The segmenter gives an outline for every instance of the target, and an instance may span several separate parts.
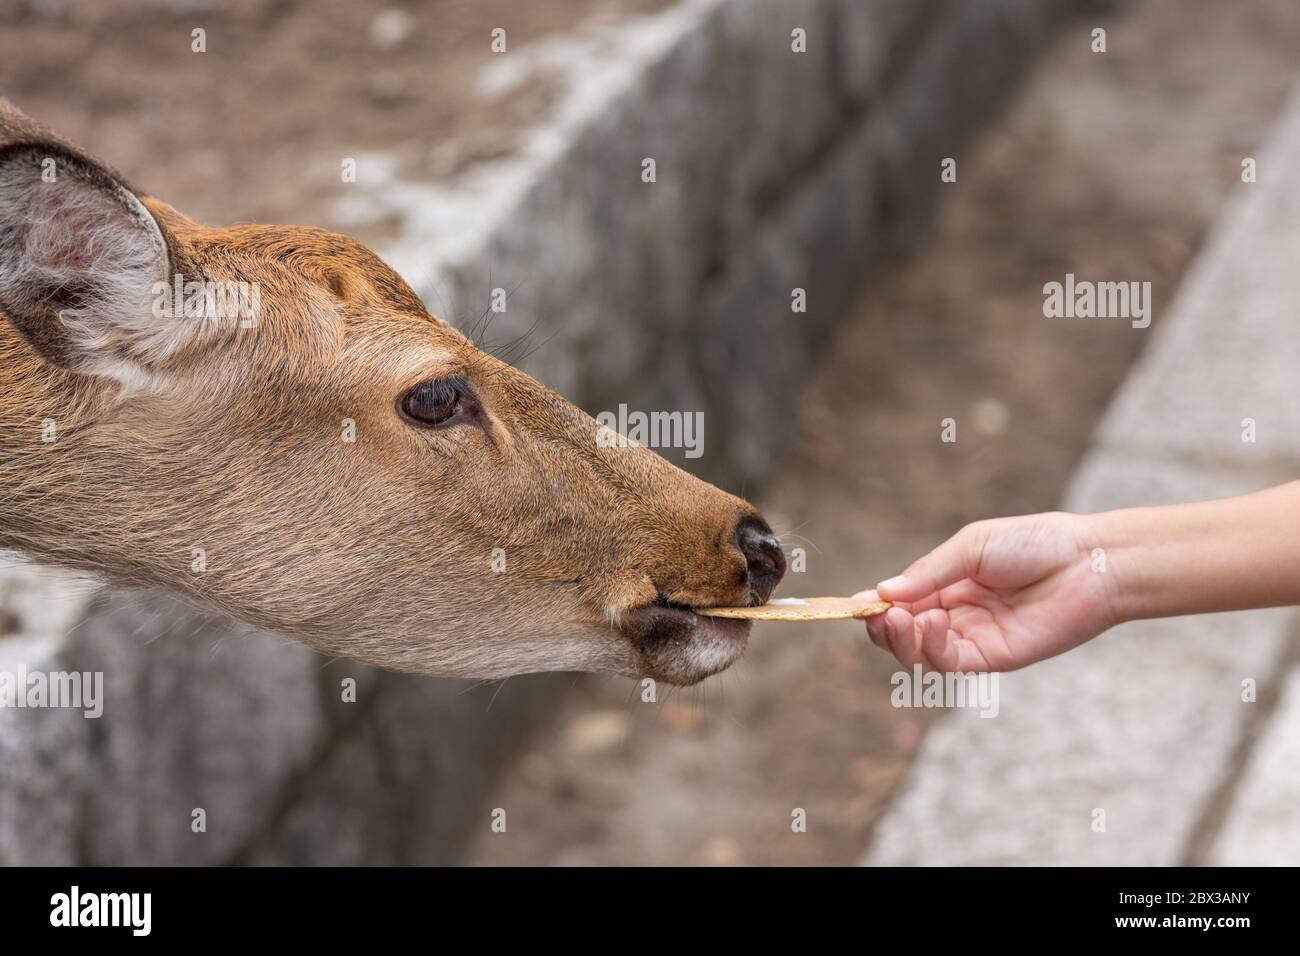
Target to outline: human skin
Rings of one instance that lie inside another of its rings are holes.
[[[861,594],[893,601],[894,607],[865,621],[871,640],[907,665],[922,664],[939,670],[969,672],[1014,670],[1068,651],[1119,623],[1139,619],[1300,604],[1300,481],[1296,481],[1248,495],[1207,502],[1121,510],[1085,515],[1054,512],[980,521],[967,526],[898,575]]]

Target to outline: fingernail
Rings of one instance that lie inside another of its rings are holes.
[[[884,588],[902,588],[910,583],[910,579],[902,575],[899,575],[883,581],[878,584],[877,589]]]
[[[851,599],[856,600],[862,600],[873,601],[878,599],[878,595],[875,589],[870,589],[866,590],[860,591],[851,596]]]

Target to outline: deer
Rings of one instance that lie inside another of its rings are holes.
[[[556,670],[607,672],[683,685],[695,683],[732,665],[745,652],[749,622],[702,616],[698,608],[764,604],[786,571],[781,543],[756,507],[672,465],[649,447],[604,436],[595,420],[537,380],[475,346],[463,333],[431,315],[414,291],[375,254],[347,236],[317,228],[268,225],[204,226],[128,184],[121,175],[0,99],[0,547],[122,587],[151,589],[306,644],[326,655],[423,675],[489,678]],[[185,289],[255,288],[256,316],[212,315],[191,305]]]

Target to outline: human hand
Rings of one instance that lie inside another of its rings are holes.
[[[1088,517],[1059,513],[1045,513],[977,522],[966,527],[898,575],[859,596],[876,596],[895,603],[888,611],[865,620],[872,641],[909,667],[921,662],[941,671],[971,672],[1013,670],[1066,651],[1093,638],[1118,622],[1110,575],[1092,570]]]

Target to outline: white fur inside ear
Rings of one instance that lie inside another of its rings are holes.
[[[60,162],[52,179],[42,177],[42,159],[33,151],[12,158],[0,167],[0,304],[21,327],[26,322],[29,339],[60,350],[63,361],[74,370],[125,380],[140,378],[132,365],[155,366],[183,346],[194,330],[182,317],[155,316],[156,286],[166,282],[169,270],[167,246],[157,222],[138,198],[120,184],[94,180]],[[31,328],[35,323],[58,323],[58,327]]]

